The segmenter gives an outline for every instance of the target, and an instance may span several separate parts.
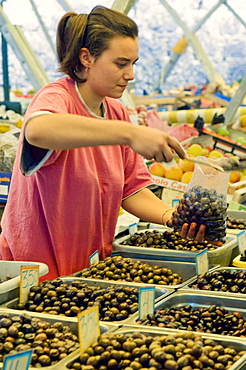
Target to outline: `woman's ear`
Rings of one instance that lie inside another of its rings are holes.
[[[85,68],[89,68],[90,66],[92,57],[88,49],[86,48],[81,48],[79,52],[79,59],[81,63]]]

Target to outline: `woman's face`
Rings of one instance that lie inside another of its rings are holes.
[[[120,98],[127,86],[128,82],[134,79],[133,67],[138,58],[138,38],[122,37],[115,37],[110,41],[109,48],[102,53],[102,54],[97,60],[93,59],[88,72],[86,84],[91,91],[91,93],[99,98],[103,98],[107,96],[114,98]]]

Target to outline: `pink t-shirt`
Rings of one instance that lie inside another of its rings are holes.
[[[23,137],[22,131],[13,172],[9,195],[1,223],[2,229],[0,240],[0,257],[5,260],[21,260],[43,262],[49,266],[50,273],[44,277],[50,280],[58,276],[67,275],[80,270],[89,265],[89,258],[97,249],[101,259],[111,254],[117,218],[122,199],[153,183],[141,156],[137,154],[128,146],[107,146],[87,147],[70,150],[60,150],[48,151],[44,164],[30,176],[26,176],[30,168],[20,170],[20,166]],[[74,81],[66,76],[40,90],[32,100],[25,115],[24,125],[30,115],[40,111],[55,113],[69,113],[87,116],[91,116],[83,104],[76,90]],[[128,113],[122,103],[115,99],[105,97],[104,102],[107,119],[112,119],[129,121]],[[27,150],[25,145],[23,160]]]

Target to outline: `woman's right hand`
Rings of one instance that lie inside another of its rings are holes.
[[[135,130],[134,129],[133,135],[130,139],[130,147],[136,152],[140,154],[144,157],[149,160],[153,159],[158,162],[170,162],[174,156],[174,152],[176,152],[180,158],[186,158],[186,153],[182,147],[176,139],[168,135],[164,132],[159,130],[143,126],[134,126]]]

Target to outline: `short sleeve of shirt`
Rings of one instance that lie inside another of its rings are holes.
[[[45,115],[55,113],[68,113],[67,92],[54,84],[53,83],[52,88],[49,85],[42,89],[40,91],[33,99],[29,106],[25,115],[23,125],[25,126],[30,119],[39,115]],[[33,157],[32,152],[32,145],[28,143],[23,134],[22,147],[20,161],[21,172],[26,176],[30,176],[43,166],[54,162],[59,155],[60,151],[56,150],[43,149],[39,148],[39,152],[42,156],[41,160],[37,162]]]

